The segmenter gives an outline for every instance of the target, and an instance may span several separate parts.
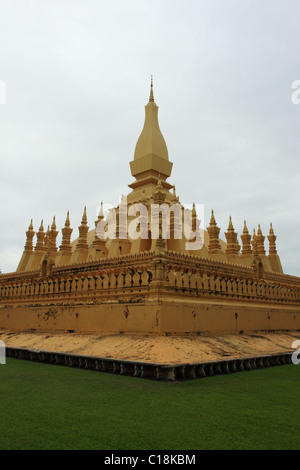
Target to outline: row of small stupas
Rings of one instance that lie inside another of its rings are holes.
[[[265,238],[259,225],[257,233],[249,234],[245,221],[243,232],[241,236],[242,246],[240,245],[230,217],[228,229],[225,233],[226,243],[219,238],[220,229],[217,225],[213,211],[207,231],[202,230],[203,246],[198,250],[186,250],[186,239],[184,233],[181,239],[170,238],[164,241],[153,239],[150,228],[148,238],[124,239],[119,238],[104,240],[99,238],[96,229],[89,230],[86,211],[85,207],[80,227],[78,239],[71,241],[72,230],[68,213],[62,233],[62,242],[58,249],[56,241],[58,233],[54,217],[51,227],[45,233],[42,221],[39,229],[36,233],[36,240],[35,247],[33,240],[35,233],[31,220],[26,236],[26,242],[24,251],[16,272],[34,271],[40,269],[42,264],[47,262],[49,272],[49,265],[62,266],[88,262],[107,257],[116,257],[127,254],[136,254],[147,251],[167,250],[179,252],[210,259],[248,266],[261,261],[265,271],[282,273],[281,263],[275,245],[276,238],[271,224],[268,237],[269,245],[268,255],[265,248]],[[134,159],[130,162],[131,172],[136,180],[128,186],[133,190],[127,196],[127,206],[139,203],[147,207],[149,212],[152,204],[166,204],[170,206],[175,203],[180,205],[182,211],[186,210],[180,203],[175,191],[175,187],[165,180],[171,175],[172,164],[169,160],[167,147],[158,123],[158,107],[154,101],[152,79],[151,84],[149,101],[145,108],[145,121],[144,126],[135,148]],[[197,216],[194,205],[192,212],[193,229],[197,228]],[[102,204],[99,215],[95,222],[95,226],[104,219]],[[133,218],[128,216],[128,224]],[[174,217],[171,222],[176,224]],[[119,234],[120,227],[116,226]],[[116,208],[117,214],[120,206]]]
[[[89,231],[86,212],[85,207],[79,231],[79,238],[71,243],[71,235],[73,230],[70,226],[69,211],[62,232],[62,243],[57,247],[56,239],[58,235],[54,216],[52,226],[45,233],[42,221],[38,231],[34,232],[32,220],[26,233],[26,241],[23,254],[17,270],[18,272],[31,271],[39,269],[43,260],[50,258],[55,266],[60,266],[87,262],[107,257],[113,257],[124,254],[134,254],[144,251],[155,251],[156,240],[151,240],[151,234],[145,245],[145,240],[141,239],[137,241],[133,240],[102,240],[98,237],[96,229]],[[283,272],[276,248],[276,237],[271,223],[268,237],[269,249],[267,254],[265,246],[265,237],[259,224],[257,234],[254,228],[252,237],[249,232],[245,220],[243,232],[240,237],[243,245],[238,243],[238,235],[235,231],[230,216],[228,228],[225,234],[227,244],[219,238],[220,229],[217,225],[213,210],[212,212],[210,222],[204,235],[204,244],[200,250],[189,250],[190,254],[201,257],[221,260],[248,266],[256,260],[261,260],[266,271]],[[166,249],[185,252],[184,248],[173,246],[181,240],[166,239]],[[101,203],[101,208],[98,218],[95,222],[95,227],[104,217]],[[34,247],[33,239],[36,234],[36,242]]]

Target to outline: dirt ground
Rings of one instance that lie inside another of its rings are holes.
[[[0,340],[4,341],[6,346],[33,349],[39,349],[56,352],[62,352],[110,358],[165,364],[171,364],[190,363],[222,359],[274,354],[285,352],[293,352],[292,342],[300,339],[300,331],[286,332],[247,334],[219,336],[197,336],[193,335],[181,336],[125,335],[112,335],[78,334],[70,333],[64,334],[48,333],[14,332],[0,330]]]

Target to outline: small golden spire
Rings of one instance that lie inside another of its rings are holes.
[[[220,252],[221,248],[219,241],[219,237],[220,229],[221,228],[217,227],[216,221],[214,216],[214,212],[212,209],[211,213],[211,217],[209,225],[209,227],[207,227],[207,231],[209,235],[209,237],[208,252],[211,254],[215,254]]]
[[[70,254],[72,251],[71,243],[70,240],[73,230],[70,226],[69,211],[68,209],[64,228],[62,228],[62,240],[61,244],[59,248],[59,251],[64,254]]]
[[[270,225],[270,231],[268,237],[267,237],[269,241],[269,255],[275,255],[277,254],[276,245],[276,238],[277,238],[274,233],[273,227],[272,226],[272,222]]]
[[[25,251],[33,251],[33,245],[32,240],[34,236],[35,233],[33,229],[33,220],[32,218],[30,224],[26,233],[26,240],[25,247]]]
[[[238,254],[240,249],[240,246],[237,239],[238,235],[235,231],[232,223],[232,219],[230,215],[229,219],[229,223],[228,228],[226,233],[225,231],[225,235],[227,242],[227,247],[224,253],[228,256],[234,256]]]
[[[241,237],[243,246],[242,247],[242,251],[241,253],[243,257],[247,257],[252,254],[251,243],[250,245],[251,239],[251,235],[250,235],[246,224],[246,220],[244,220],[244,226],[242,235],[239,237]]]
[[[36,246],[35,247],[35,251],[38,251],[43,252],[44,250],[44,242],[45,234],[43,224],[43,220],[41,220],[41,224],[40,225],[39,230],[36,234],[37,238]]]
[[[153,86],[153,77],[151,74],[151,80],[150,93],[149,102],[154,102]]]
[[[257,251],[259,255],[265,255],[265,251],[264,244],[265,237],[263,236],[261,228],[259,223],[256,238],[257,247]]]

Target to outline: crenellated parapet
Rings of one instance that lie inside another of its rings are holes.
[[[196,319],[200,311],[205,315],[205,329],[211,331],[214,327],[214,312],[220,312],[218,331],[228,331],[227,321],[228,315],[248,316],[246,323],[250,330],[288,328],[300,326],[300,278],[276,273],[269,273],[257,268],[256,264],[249,266],[238,265],[234,263],[195,256],[174,251],[149,251],[133,255],[130,254],[61,266],[52,266],[51,270],[44,270],[0,275],[0,327],[12,329],[40,328],[44,331],[67,329],[71,323],[78,332],[83,328],[89,331],[105,331],[112,317],[117,320],[111,327],[115,332],[119,328],[131,332],[135,332],[138,324],[140,331],[147,332],[148,322],[155,326],[155,331],[186,331],[204,328],[197,325]],[[69,317],[71,313],[82,317],[81,326]],[[54,323],[48,323],[49,314],[60,312]],[[97,324],[96,318],[102,318],[101,328]],[[136,317],[132,316],[133,310],[141,313]],[[89,317],[91,311],[95,311],[95,317]],[[165,310],[161,310],[161,305],[166,305]],[[169,326],[164,327],[164,320]],[[124,318],[129,321],[123,324]]]
[[[50,275],[41,275],[41,271],[33,271],[29,273],[4,275],[0,275],[1,302],[14,298],[35,299],[52,294],[57,298],[68,292],[68,298],[73,295],[88,291],[91,296],[96,297],[114,289],[114,294],[118,295],[122,293],[120,289],[131,287],[149,287],[149,296],[152,288],[161,288],[161,294],[169,292],[169,288],[186,289],[181,293],[193,295],[198,292],[207,295],[211,298],[222,296],[239,299],[246,298],[259,299],[269,303],[279,298],[283,302],[300,302],[300,278],[281,274],[264,272],[261,279],[258,271],[252,267],[238,266],[234,264],[210,259],[200,259],[196,256],[186,255],[177,252],[167,251],[163,253],[147,252],[136,255],[125,255],[113,258],[101,259],[88,263],[77,263],[73,265],[53,267]]]

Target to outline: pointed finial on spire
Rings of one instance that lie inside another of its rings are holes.
[[[40,226],[39,231],[44,231],[43,222],[43,218],[41,221],[41,225]]]
[[[68,209],[67,213],[67,217],[65,223],[65,227],[70,227],[69,210]]]
[[[103,207],[103,201],[101,201],[100,209],[99,212],[98,216],[98,220],[102,220],[104,218]]]
[[[274,235],[274,231],[272,225],[272,223],[270,223],[270,233],[269,231],[270,235]]]
[[[54,215],[52,224],[51,229],[56,230],[55,216]]]
[[[84,225],[88,224],[87,223],[86,207],[85,205],[84,210],[81,223]]]
[[[211,214],[210,225],[216,225],[216,221],[214,216],[214,212],[212,208]]]
[[[28,228],[29,230],[33,230],[33,220],[32,218],[30,224]]]
[[[232,219],[230,215],[229,220],[228,230],[234,230],[232,222]]]
[[[150,93],[149,102],[154,102],[153,86],[153,77],[151,74],[151,80]]]
[[[244,220],[244,225],[243,232],[244,234],[248,234],[249,233],[248,230],[246,223],[246,220]]]

